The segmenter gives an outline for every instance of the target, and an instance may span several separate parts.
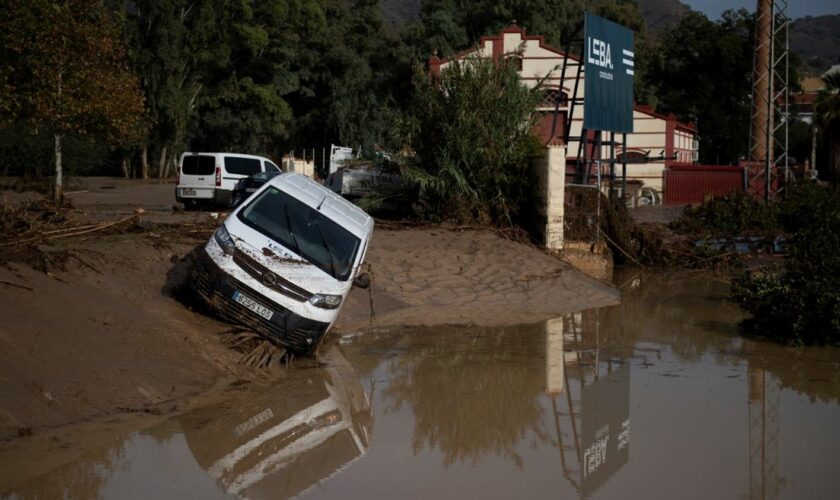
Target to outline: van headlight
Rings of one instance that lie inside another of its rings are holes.
[[[338,295],[322,294],[313,294],[309,300],[311,304],[317,307],[325,309],[334,309],[338,308],[342,300],[342,296]]]
[[[223,224],[218,228],[214,234],[214,238],[217,243],[222,249],[225,254],[231,255],[235,252],[236,247],[235,243]]]

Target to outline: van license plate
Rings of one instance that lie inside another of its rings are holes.
[[[181,195],[184,196],[194,196],[197,194],[196,193],[195,189],[183,188],[181,191]]]
[[[269,309],[264,307],[245,295],[237,291],[235,291],[232,298],[236,302],[266,319],[269,320],[273,317],[274,312]]]

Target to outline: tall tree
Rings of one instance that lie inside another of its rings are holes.
[[[827,160],[827,165],[830,177],[836,183],[840,183],[840,71],[836,71],[823,76],[827,87],[821,91],[815,104],[815,123],[819,130],[828,151]]]
[[[448,66],[439,77],[429,78],[423,69],[418,69],[415,98],[411,108],[406,132],[416,153],[406,174],[424,190],[438,216],[490,221],[505,225],[512,224],[530,193],[529,157],[539,149],[539,141],[533,134],[536,104],[541,100],[541,88],[522,85],[516,65],[509,59],[498,62],[474,56]]]
[[[447,56],[468,45],[473,41],[467,32],[465,24],[464,13],[459,7],[454,0],[426,0],[421,3],[420,14],[422,28],[421,35],[429,54],[435,53],[441,56]]]
[[[728,11],[715,23],[701,13],[692,11],[682,18],[679,24],[665,32],[660,39],[658,56],[650,69],[650,81],[658,98],[657,111],[676,114],[679,119],[698,123],[700,139],[700,162],[720,164],[736,162],[747,154],[750,107],[750,88],[753,53],[753,16],[743,9],[738,11]]]
[[[207,2],[202,8],[197,28],[207,34],[208,40],[201,44],[203,90],[197,101],[198,118],[192,144],[203,148],[268,152],[279,148],[280,141],[289,137],[293,121],[293,114],[285,96],[299,88],[299,82],[296,73],[299,53],[311,25],[321,25],[324,16],[313,0],[251,2],[243,0]]]
[[[349,6],[338,0],[320,0],[326,22],[320,28],[311,30],[306,44],[302,44],[299,59],[300,68],[297,73],[300,88],[287,96],[295,117],[292,138],[293,143],[304,146],[337,142],[354,146],[391,145],[394,109],[408,97],[411,87],[412,63],[416,54],[404,40],[403,33],[387,30],[383,24],[380,8],[376,0],[360,0]]]
[[[123,15],[130,62],[140,81],[146,100],[146,109],[152,124],[149,136],[142,146],[142,177],[147,178],[150,173],[148,154],[150,147],[158,153],[158,175],[164,176],[169,155],[185,145],[190,118],[194,115],[195,101],[201,89],[199,78],[200,63],[194,55],[193,41],[195,33],[196,2],[185,0],[137,0],[123,8]]]
[[[0,94],[0,109],[7,121],[26,120],[33,128],[49,130],[54,135],[55,153],[55,199],[60,201],[63,195],[62,138],[67,134],[103,134],[110,143],[115,145],[135,139],[142,134],[143,103],[136,77],[126,67],[124,50],[118,28],[108,11],[99,0],[68,0],[57,2],[46,0],[3,0],[0,9],[4,13],[0,20]]]

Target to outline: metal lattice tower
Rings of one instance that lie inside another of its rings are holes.
[[[753,68],[752,104],[750,125],[749,160],[762,164],[764,168],[756,173],[751,180],[750,187],[754,192],[762,192],[767,202],[777,195],[779,170],[783,175],[783,179],[788,179],[789,161],[788,149],[789,135],[788,129],[789,117],[789,32],[788,0],[758,0],[756,14],[755,46]],[[757,186],[764,187],[760,191]]]

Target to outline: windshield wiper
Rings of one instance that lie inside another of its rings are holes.
[[[316,222],[314,225],[318,233],[323,246],[327,252],[329,260],[329,264],[334,278],[338,279],[337,272],[335,267],[331,249],[327,243],[318,223]]]
[[[287,226],[287,230],[292,239],[292,242],[295,248],[293,249],[298,256],[302,256],[295,236],[292,230],[291,223],[289,215],[289,211],[287,207],[284,209]]]

